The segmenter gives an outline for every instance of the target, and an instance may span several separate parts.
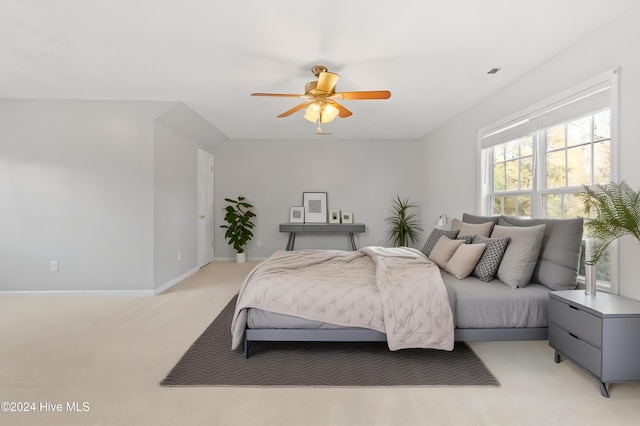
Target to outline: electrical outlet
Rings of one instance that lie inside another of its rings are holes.
[[[181,252],[179,249],[177,252],[177,260],[180,261],[181,261],[182,255],[181,256]]]
[[[59,265],[58,261],[51,261],[50,264],[50,271],[53,272],[58,272],[59,270]]]

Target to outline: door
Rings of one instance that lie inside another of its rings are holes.
[[[198,149],[198,179],[197,186],[198,198],[198,224],[197,228],[198,242],[198,267],[201,268],[213,260],[214,256],[214,209],[213,202],[214,180],[214,158],[211,154]]]

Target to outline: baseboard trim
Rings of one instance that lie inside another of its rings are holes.
[[[9,294],[33,296],[40,296],[44,295],[51,296],[85,295],[94,296],[116,296],[139,297],[150,297],[154,296],[153,290],[62,290],[40,291],[32,290],[34,291],[0,291],[0,294],[4,294],[9,295]]]
[[[40,295],[54,296],[57,295],[61,296],[74,295],[107,296],[141,297],[153,297],[165,291],[197,272],[200,269],[196,267],[173,279],[154,290],[53,290],[43,291],[39,290],[11,291],[0,291],[0,294],[31,295],[35,296]]]
[[[231,262],[235,263],[237,258],[233,257],[234,258],[227,257],[215,257],[213,262]],[[250,257],[252,258],[247,258],[247,262],[259,261],[263,261],[267,259],[267,257]]]
[[[158,295],[172,287],[200,270],[196,267],[192,269],[179,276],[157,288],[153,291],[152,295]]]

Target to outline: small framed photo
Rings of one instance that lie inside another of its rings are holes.
[[[327,223],[327,192],[303,192],[304,220],[305,223]]]
[[[330,209],[329,212],[329,223],[340,223],[341,221],[341,217],[340,210],[338,209]]]
[[[289,222],[292,223],[304,223],[304,207],[302,206],[294,206],[290,207],[290,213]]]
[[[353,217],[352,213],[348,212],[343,212],[341,218],[342,223],[353,223]]]

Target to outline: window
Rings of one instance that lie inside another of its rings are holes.
[[[481,213],[501,214],[525,217],[556,218],[571,218],[585,215],[577,194],[583,190],[583,185],[605,184],[615,179],[615,135],[617,111],[617,71],[612,70],[542,103],[479,131],[478,135],[481,166]],[[615,243],[610,251],[597,265],[598,283],[602,290],[617,291],[615,275]]]

